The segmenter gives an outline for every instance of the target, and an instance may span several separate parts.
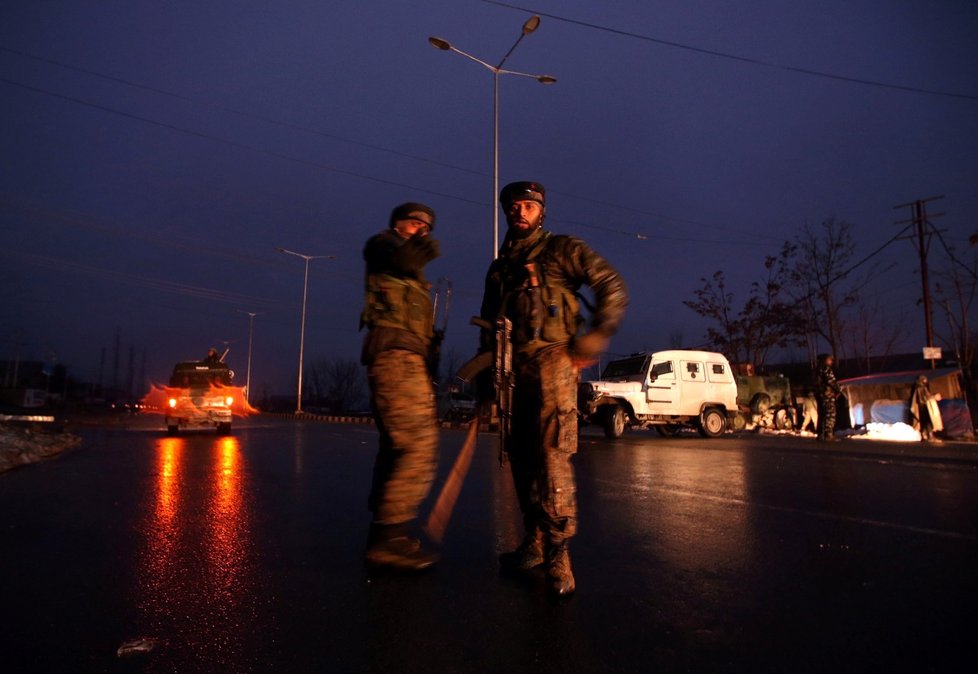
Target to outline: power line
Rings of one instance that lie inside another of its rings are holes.
[[[14,54],[59,67],[168,97],[257,121],[317,135],[323,137],[423,162],[477,175],[485,175],[478,171],[417,155],[407,153],[390,148],[364,142],[266,116],[251,113],[193,98],[174,92],[77,66],[35,54],[0,46],[0,51]]]
[[[840,75],[812,69],[796,67],[694,46],[591,23],[496,0],[482,0],[482,2],[547,17],[559,21],[613,34],[716,57],[750,64],[779,69],[800,74],[895,90],[968,100],[978,101],[978,95],[967,94],[920,88]]]
[[[489,176],[487,173],[417,155],[405,153],[391,148],[355,140],[304,126],[215,104],[131,80],[121,78],[31,53],[6,47],[0,46],[0,51],[6,52],[98,78],[223,112],[266,123],[312,134],[422,162],[474,175]],[[559,191],[551,190],[552,194],[566,196],[592,204],[619,209],[667,221],[726,231],[732,231],[729,226],[711,224],[630,207],[606,201]],[[631,232],[608,229],[606,231],[644,239],[645,235]]]
[[[403,188],[473,204],[484,205],[483,203],[455,195],[449,194],[355,172],[316,162],[302,159],[189,129],[144,117],[48,90],[14,81],[0,76],[0,81],[10,85],[96,109],[116,115],[196,137],[225,144],[234,147],[313,167],[319,169],[383,184]]]

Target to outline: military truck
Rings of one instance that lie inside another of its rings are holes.
[[[738,413],[733,420],[733,430],[754,430],[765,428],[781,430],[792,430],[797,423],[797,412],[794,404],[789,379],[781,375],[745,375],[736,374]]]
[[[230,389],[234,374],[224,362],[186,361],[175,364],[169,383],[165,414],[165,420],[168,433],[172,435],[189,428],[214,427],[219,435],[230,435],[232,420],[232,407],[237,389]]]
[[[601,426],[607,438],[619,438],[627,427],[654,428],[662,435],[672,435],[684,428],[694,428],[705,437],[717,437],[724,433],[738,414],[737,387],[729,362],[721,353],[694,350],[669,350],[649,353],[640,353],[608,363],[598,381],[581,382],[578,391],[578,406],[583,422]]]

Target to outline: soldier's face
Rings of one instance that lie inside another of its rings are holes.
[[[527,234],[535,230],[541,226],[544,211],[542,206],[539,202],[532,200],[519,200],[513,202],[509,207],[506,214],[509,227],[517,233]]]
[[[427,218],[427,214],[419,213],[412,213],[405,219],[395,221],[394,228],[396,232],[406,239],[411,237],[418,233],[422,236],[426,236],[430,232],[431,226],[431,222]]]

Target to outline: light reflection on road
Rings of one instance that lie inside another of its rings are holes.
[[[256,627],[255,549],[251,529],[252,516],[247,495],[247,473],[238,440],[233,437],[215,438],[163,438],[156,444],[156,488],[146,495],[154,501],[147,505],[137,570],[138,606],[146,635],[160,640],[170,666],[185,662],[208,662],[237,671],[249,670],[247,637]]]

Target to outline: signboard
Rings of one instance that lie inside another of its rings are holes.
[[[942,351],[941,347],[923,347],[923,358],[927,360],[940,360],[942,357]]]

